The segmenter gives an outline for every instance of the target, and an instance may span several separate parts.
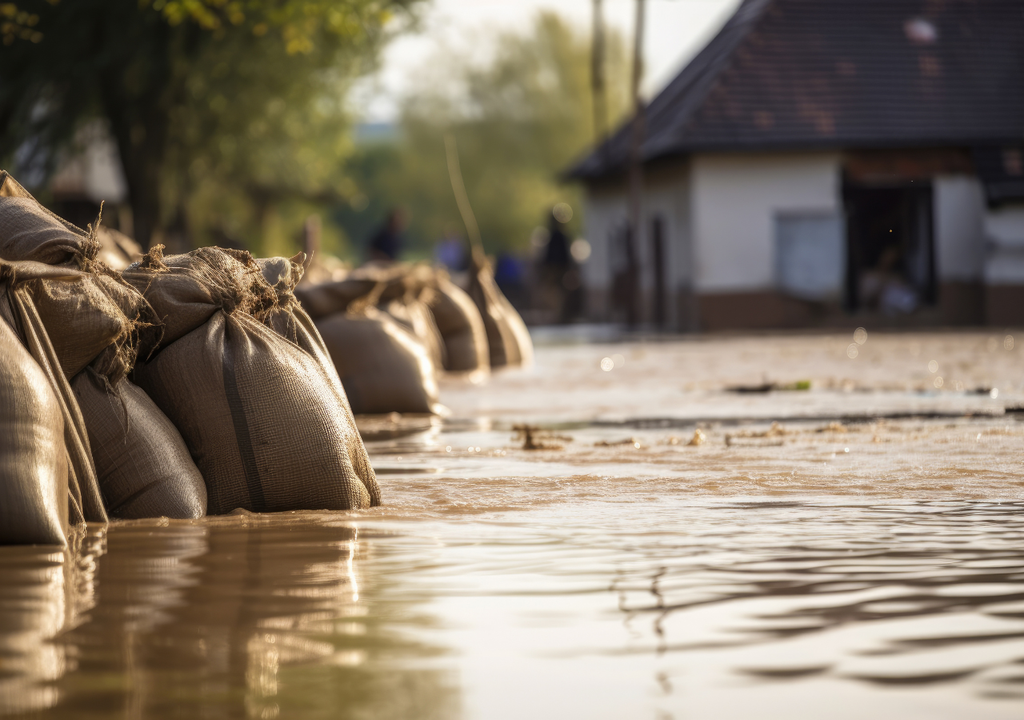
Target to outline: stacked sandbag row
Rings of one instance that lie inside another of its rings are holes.
[[[487,261],[473,267],[467,293],[452,282],[446,271],[423,265],[363,266],[342,279],[297,288],[295,293],[323,335],[356,413],[425,413],[439,409],[435,377],[438,369],[478,379],[493,367],[529,365],[532,361],[532,343],[524,322],[497,287]]]
[[[162,516],[192,518],[234,510],[345,509],[379,504],[379,491],[338,379],[309,318],[264,280],[259,267],[247,254],[213,249],[165,260],[158,249],[122,277],[97,258],[103,246],[95,230],[83,231],[47,211],[4,172],[0,175],[0,432],[0,543],[64,543],[68,525],[117,517]],[[293,344],[261,323],[272,317],[294,328]]]
[[[490,262],[480,254],[474,251],[466,289],[482,316],[488,341],[490,364],[492,368],[510,366],[529,366],[533,359],[533,345],[527,327],[519,314],[498,287]]]
[[[83,231],[46,210],[6,172],[0,171],[0,310],[3,340],[3,397],[0,413],[6,426],[0,438],[0,464],[4,465],[0,525],[0,542],[65,543],[67,527],[85,521],[106,522],[108,509],[116,509],[109,490],[117,484],[117,470],[95,461],[92,408],[77,399],[78,376],[95,375],[111,386],[122,379],[134,361],[134,341],[147,309],[145,301],[95,258],[100,248],[93,231]],[[67,497],[57,500],[53,493],[62,493]],[[59,440],[53,433],[60,426]]]
[[[438,400],[437,369],[445,366],[450,357],[428,304],[431,290],[420,277],[404,268],[363,268],[342,280],[295,288],[294,293],[315,323],[340,377],[354,412],[358,414],[407,413],[435,413],[444,411]],[[475,357],[469,361],[470,369],[478,368],[479,359]],[[484,339],[481,325],[479,339]]]
[[[180,431],[206,483],[209,513],[220,514],[240,508],[258,512],[303,509],[348,509],[380,504],[380,491],[341,388],[317,349],[320,344],[310,323],[265,280],[261,267],[247,252],[205,247],[184,255],[164,257],[159,245],[122,275],[146,297],[161,322],[162,336],[143,343],[144,361],[137,364],[133,377]]]

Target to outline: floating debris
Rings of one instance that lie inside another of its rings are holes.
[[[557,435],[544,431],[537,427],[526,424],[514,425],[513,429],[516,433],[516,439],[522,441],[522,449],[527,450],[561,450],[565,446],[545,441],[558,440],[565,442],[571,442],[574,438],[567,436]]]
[[[640,449],[644,447],[639,439],[632,437],[626,439],[615,441],[598,441],[594,443],[594,447],[612,447],[632,445],[635,449]]]
[[[744,394],[767,393],[775,391],[809,391],[812,384],[810,380],[800,380],[790,383],[767,382],[757,385],[745,385],[727,386],[726,391],[731,392]]]
[[[786,428],[777,422],[772,422],[771,426],[766,430],[726,434],[725,439],[726,446],[730,447],[737,444],[736,440],[759,440],[780,437],[788,434]],[[756,446],[762,446],[767,447],[780,446],[785,442],[780,439],[776,442],[768,443],[757,442],[751,443],[741,443]]]
[[[816,432],[820,433],[824,433],[828,432],[833,433],[848,433],[848,428],[840,422],[833,421],[822,427],[817,429]]]

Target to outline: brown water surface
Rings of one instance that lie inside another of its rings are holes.
[[[67,554],[44,548],[0,548],[0,716],[54,718],[863,718],[1020,718],[1024,711],[1024,427],[1005,407],[1021,393],[1010,350],[990,351],[985,337],[890,337],[893,348],[918,342],[924,357],[978,343],[966,381],[1001,383],[1002,395],[906,387],[899,363],[862,375],[832,338],[796,338],[769,347],[759,362],[780,382],[812,377],[812,391],[744,396],[724,387],[751,377],[735,359],[761,340],[540,349],[535,370],[499,374],[484,388],[451,387],[444,398],[454,412],[449,420],[375,418],[361,421],[388,504],[360,513],[241,514],[195,522],[158,520],[115,523],[77,537]],[[680,389],[676,373],[694,354],[723,359],[698,388]],[[525,450],[510,426],[524,420],[545,422],[537,450]],[[646,362],[625,385],[601,383]],[[605,373],[598,362],[616,353],[625,364]],[[816,352],[826,358],[802,368],[794,361]],[[856,389],[826,382],[845,373]],[[704,443],[688,445],[700,423]]]

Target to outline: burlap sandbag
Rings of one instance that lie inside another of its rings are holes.
[[[427,304],[445,348],[444,369],[451,372],[481,373],[489,371],[490,358],[487,334],[481,314],[470,296],[448,278],[447,273],[439,272]]]
[[[88,431],[100,489],[110,516],[125,519],[160,517],[191,519],[201,518],[206,514],[207,496],[205,483],[180,434],[168,418],[139,387],[124,377],[112,385],[106,377],[89,366],[73,379],[72,385]]]
[[[68,472],[62,413],[57,399],[42,370],[21,343],[7,322],[0,320],[0,467],[0,544],[65,544],[68,519]]]
[[[347,278],[342,280],[326,282],[315,285],[305,285],[296,287],[294,293],[304,310],[314,321],[323,318],[345,311],[351,303],[373,291],[378,282],[369,279]]]
[[[291,259],[280,257],[261,259],[257,260],[265,279],[277,294],[278,304],[265,316],[265,323],[277,333],[295,344],[314,359],[327,380],[339,405],[343,408],[347,423],[354,427],[355,423],[352,410],[342,383],[326,346],[309,315],[302,309],[294,295],[294,290],[303,277],[303,266],[304,254],[300,254]],[[361,437],[357,432],[346,436],[346,445],[352,465],[370,494],[371,505],[380,505],[380,489]]]
[[[527,328],[521,317],[497,286],[490,263],[486,261],[474,261],[469,276],[468,293],[477,306],[483,320],[489,348],[491,367],[516,366],[529,366],[533,359],[533,350],[532,341]]]
[[[328,350],[343,384],[355,414],[402,413],[432,413],[441,411],[434,367],[427,351],[421,342],[384,312],[368,306],[356,311],[336,315],[316,321],[316,326]]]
[[[0,316],[15,333],[23,346],[37,364],[56,399],[63,422],[64,451],[66,459],[66,484],[68,497],[65,511],[68,522],[73,525],[85,521],[106,522],[107,518],[97,480],[87,433],[79,407],[34,303],[31,285],[41,280],[72,283],[79,282],[88,274],[66,267],[55,267],[29,261],[21,262],[0,262]]]
[[[206,481],[209,514],[221,514],[239,508],[260,512],[302,509],[345,509],[367,507],[375,500],[368,488],[373,479],[360,476],[347,451],[358,433],[319,365],[308,353],[259,322],[276,304],[276,295],[249,254],[228,252],[215,248],[205,248],[186,255],[145,262],[133,270],[132,283],[140,286],[158,314],[170,319],[176,306],[184,307],[193,318],[208,315],[208,319],[193,330],[169,342],[182,327],[180,318],[174,324],[175,330],[165,334],[151,360],[136,366],[134,379],[180,431],[193,458]],[[209,308],[200,310],[204,297]]]
[[[417,294],[410,292],[398,299],[382,304],[380,308],[424,344],[435,368],[440,369],[445,367],[446,349],[442,338],[427,304],[419,298],[424,297],[430,298],[433,294],[431,289],[425,288]]]
[[[149,320],[148,306],[140,295],[97,258],[102,245],[95,237],[112,235],[114,231],[100,228],[100,217],[88,231],[80,229],[47,210],[5,172],[0,171],[0,258],[12,261],[34,261],[86,271],[75,283],[39,278],[29,285],[36,308],[67,378],[72,378],[111,345],[117,345],[117,352],[106,355],[115,365],[107,369],[113,375],[123,375],[133,364],[135,347],[134,334],[138,325]]]
[[[124,270],[131,264],[142,260],[143,254],[142,247],[124,233],[102,226],[97,229],[96,238],[100,246],[97,258],[107,266],[118,271]]]
[[[90,263],[91,272],[83,274],[79,282],[70,283],[40,279],[31,284],[35,305],[52,341],[62,368],[69,379],[74,377],[109,347],[114,345],[114,351],[107,353],[107,366],[100,370],[115,379],[124,375],[134,364],[136,349],[136,328],[151,318],[151,310],[142,295],[97,263]]]
[[[5,171],[0,171],[0,259],[15,261],[29,260],[51,265],[75,264],[83,254],[94,256],[100,246],[90,233],[64,220],[45,208]]]

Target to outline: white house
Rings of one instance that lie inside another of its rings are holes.
[[[642,222],[635,242],[644,320],[679,330],[837,325],[869,319],[877,325],[1024,324],[1024,3],[999,0],[746,0],[707,47],[649,104],[644,117]],[[567,173],[586,186],[585,233],[594,251],[582,270],[593,319],[622,318],[627,261],[631,121]]]

